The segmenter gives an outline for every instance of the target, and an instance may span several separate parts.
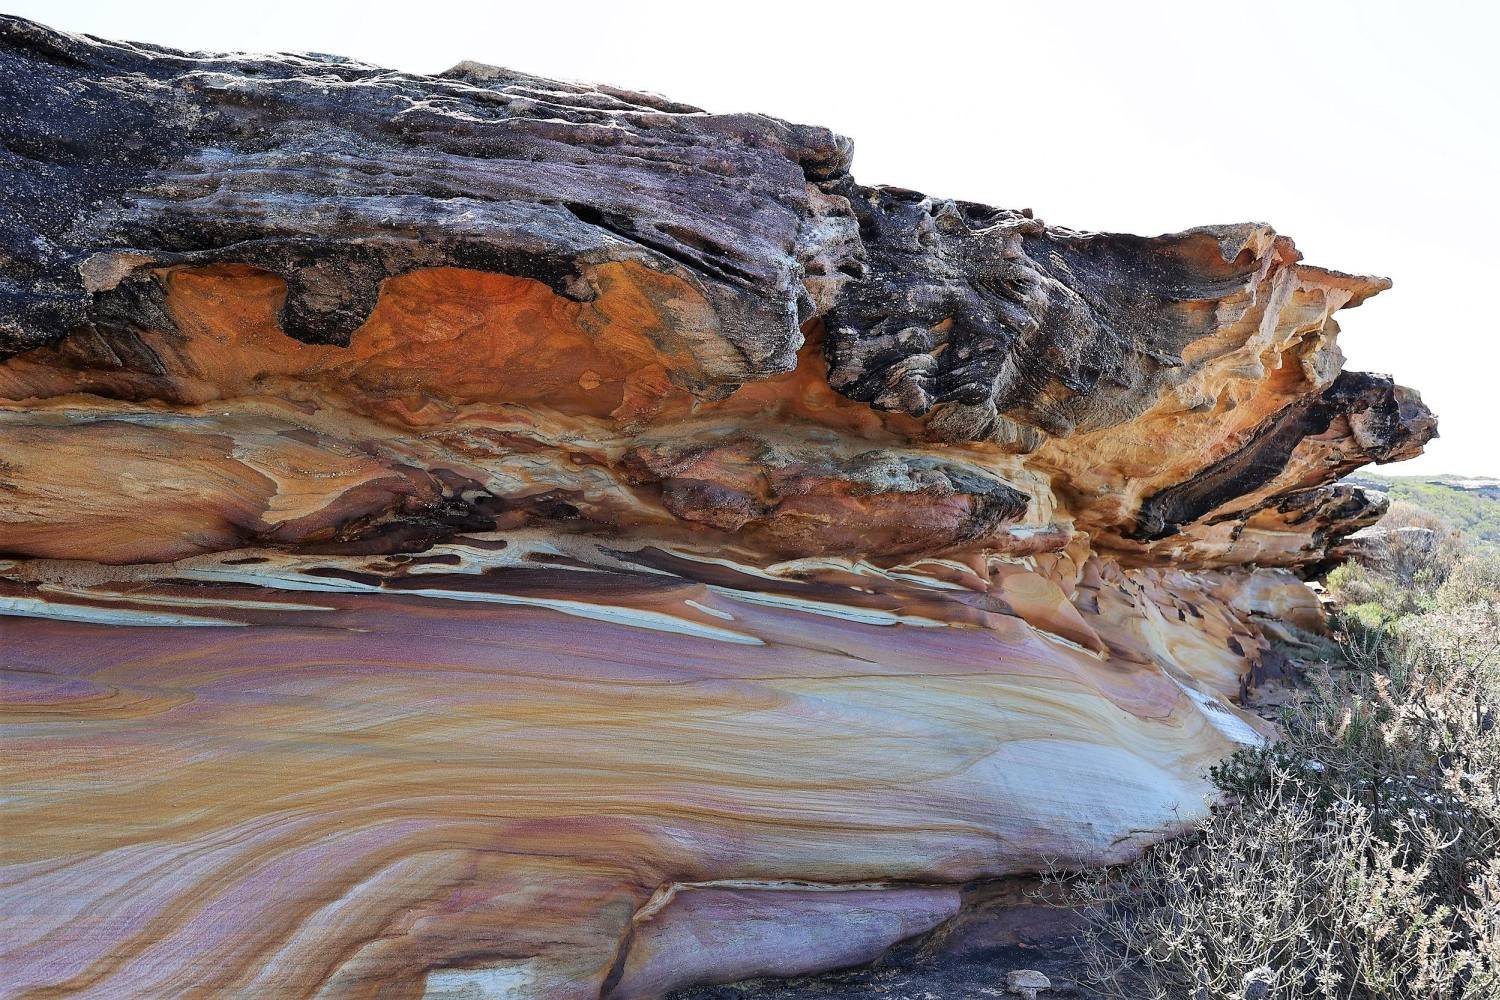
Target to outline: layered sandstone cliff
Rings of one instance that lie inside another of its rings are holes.
[[[1382,377],[1341,371],[1334,311],[1361,304],[1387,282],[1305,266],[1289,240],[1256,223],[1149,238],[1061,230],[1022,213],[856,183],[842,136],[757,115],[713,115],[651,95],[548,81],[474,63],[422,78],[326,56],[208,56],[71,36],[0,18],[0,621],[7,780],[0,893],[0,995],[20,997],[658,997],[677,986],[860,962],[952,915],[961,882],[1048,865],[1119,861],[1203,814],[1209,765],[1267,728],[1233,706],[1263,649],[1320,626],[1318,606],[1295,574],[1380,512],[1359,489],[1331,484],[1352,468],[1416,455],[1436,426],[1416,395]]]

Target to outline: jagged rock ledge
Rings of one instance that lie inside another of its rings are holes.
[[[214,56],[67,35],[0,17],[0,158],[7,180],[0,235],[0,597],[9,788],[4,887],[4,995],[656,997],[683,985],[857,963],[954,915],[962,882],[1065,862],[1120,861],[1203,814],[1209,764],[1267,729],[1234,706],[1263,650],[1321,627],[1318,605],[1295,576],[1380,513],[1378,501],[1335,480],[1358,466],[1416,455],[1436,426],[1416,395],[1380,376],[1343,372],[1333,312],[1361,304],[1387,282],[1306,266],[1288,239],[1254,223],[1149,238],[1065,231],[1023,213],[856,183],[842,136],[757,115],[716,115],[650,95],[549,81],[471,63],[425,78],[326,56]]]

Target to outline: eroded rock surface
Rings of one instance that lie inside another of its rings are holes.
[[[644,997],[749,975],[791,975],[860,962],[953,916],[961,883],[1049,865],[1120,861],[1203,815],[1209,764],[1267,731],[1233,704],[1270,643],[1320,628],[1319,605],[1295,574],[1379,514],[1379,502],[1335,480],[1358,466],[1416,455],[1436,425],[1415,394],[1380,376],[1343,372],[1334,316],[1387,284],[1304,265],[1290,240],[1257,223],[1147,238],[1059,230],[1023,213],[857,184],[842,136],[757,115],[714,115],[651,95],[548,81],[473,63],[423,78],[325,56],[212,56],[75,37],[0,18],[0,166],[6,178],[0,242],[0,617],[7,758],[0,991],[5,996]]]

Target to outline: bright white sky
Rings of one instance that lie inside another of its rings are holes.
[[[438,72],[466,58],[564,79],[601,81],[660,93],[716,111],[757,111],[832,128],[856,140],[855,176],[1006,207],[1032,207],[1046,221],[1076,228],[1156,234],[1208,223],[1262,220],[1293,236],[1311,264],[1393,277],[1395,288],[1344,317],[1342,342],[1350,367],[1391,373],[1418,390],[1441,417],[1442,435],[1424,457],[1386,472],[1500,475],[1500,341],[1494,296],[1500,271],[1500,5],[1461,0],[1333,2],[941,2],[590,2],[586,0],[343,2],[214,3],[207,0],[10,0],[7,10],[62,29],[191,49],[332,52],[412,72]]]

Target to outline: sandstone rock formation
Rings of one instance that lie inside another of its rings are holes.
[[[478,64],[423,78],[327,56],[212,56],[76,37],[0,18],[0,357],[0,651],[8,767],[0,890],[0,994],[9,997],[657,997],[679,986],[856,963],[953,915],[961,882],[1050,864],[1119,861],[1203,814],[1208,765],[1267,729],[1231,704],[1263,649],[1320,625],[1318,604],[1294,574],[1379,512],[1342,474],[1417,453],[1436,427],[1415,394],[1379,376],[1342,372],[1334,311],[1360,304],[1387,283],[1303,265],[1291,241],[1256,223],[1149,238],[1061,230],[1023,213],[856,183],[842,136],[761,116],[711,114],[647,94],[549,81]]]

